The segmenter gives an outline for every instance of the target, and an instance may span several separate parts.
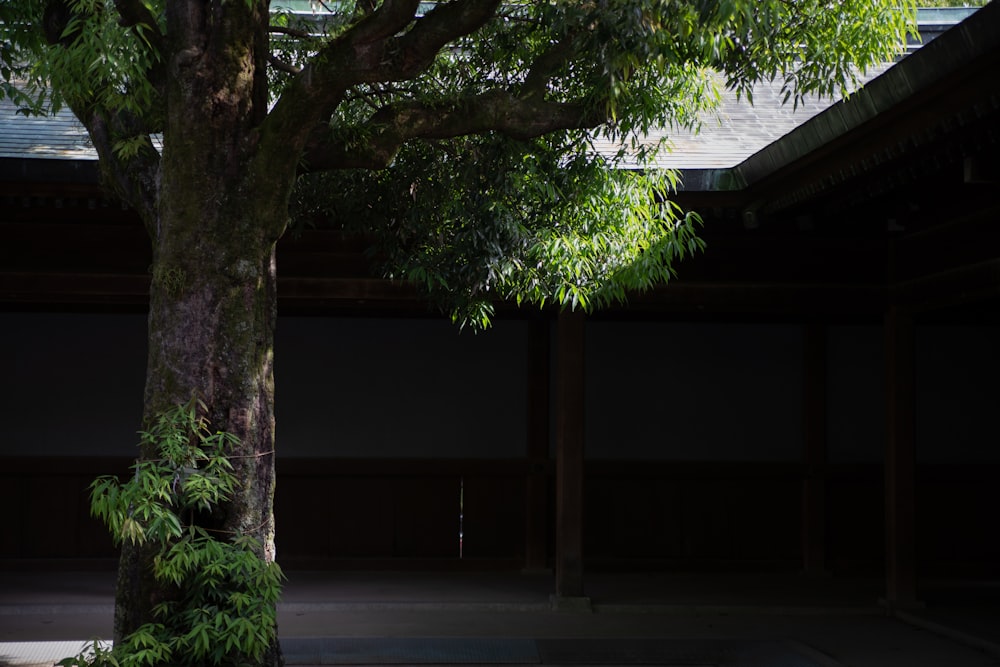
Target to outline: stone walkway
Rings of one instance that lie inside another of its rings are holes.
[[[928,585],[926,607],[890,615],[877,603],[881,585],[877,580],[804,577],[786,574],[592,574],[586,579],[590,610],[554,611],[549,598],[552,575],[507,573],[291,572],[279,608],[279,633],[289,665],[626,665],[806,667],[980,667],[1000,665],[1000,581]],[[109,637],[112,623],[114,574],[110,572],[4,572],[0,574],[0,665],[46,665],[77,652],[86,639]]]

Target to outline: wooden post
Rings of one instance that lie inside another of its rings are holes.
[[[527,381],[527,458],[525,518],[525,558],[524,567],[526,571],[540,571],[547,568],[548,485],[547,476],[549,458],[550,378],[550,321],[547,317],[531,320],[529,335]]]
[[[556,494],[556,581],[554,603],[557,607],[573,607],[584,600],[582,551],[584,432],[585,389],[584,384],[584,340],[585,320],[583,314],[578,312],[562,312],[558,318],[556,381]]]
[[[885,318],[886,384],[887,406],[887,443],[885,456],[886,604],[891,608],[917,605],[916,590],[915,508],[914,355],[914,336],[912,315],[896,306],[891,305]]]
[[[826,574],[826,496],[825,471],[827,460],[827,351],[827,328],[824,324],[810,323],[805,326],[803,334],[803,454],[804,472],[802,494],[802,549],[803,569],[806,574]]]

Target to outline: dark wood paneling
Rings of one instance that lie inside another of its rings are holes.
[[[918,559],[924,566],[923,573],[952,575],[956,572],[1000,576],[1000,533],[997,529],[997,512],[1000,507],[1000,487],[997,483],[1000,466],[937,465],[918,469],[916,509],[917,515],[917,547]]]
[[[357,479],[345,477],[325,481],[329,499],[328,548],[322,557],[331,558],[391,558],[394,554],[394,503],[393,480],[367,476]],[[300,531],[299,539],[308,538],[308,532]]]
[[[105,474],[126,474],[129,463],[116,459],[4,458],[0,464],[0,484],[11,497],[4,506],[17,508],[5,525],[4,536],[0,542],[0,558],[25,559],[78,559],[115,558],[117,551],[104,527],[89,514],[89,485],[95,477]]]
[[[501,558],[525,560],[526,483],[525,476],[479,474],[464,476],[464,557],[469,559],[486,558]]]
[[[588,464],[586,506],[586,553],[589,559],[612,560],[619,564],[629,559],[639,562],[687,563],[728,562],[745,564],[755,562],[796,562],[799,556],[800,469],[798,465],[757,463],[617,462],[592,462]]]
[[[884,483],[881,465],[829,466],[827,473],[827,562],[832,571],[856,571],[880,573],[884,570]]]
[[[449,460],[290,460],[280,460],[276,504],[279,559],[286,567],[440,569],[520,568],[524,566],[527,461]],[[628,569],[668,568],[799,567],[801,465],[797,463],[590,461],[585,472],[584,554],[588,567]],[[130,462],[122,459],[0,458],[0,502],[13,509],[0,536],[0,560],[16,564],[112,562],[117,553],[105,529],[89,515],[88,484],[98,474],[127,474]],[[996,572],[1000,558],[1000,534],[993,530],[995,509],[1000,505],[1000,464],[919,466],[917,489],[917,556],[920,575]],[[884,566],[884,502],[881,464],[829,464],[816,471],[826,484],[827,562],[831,571],[881,573]],[[459,483],[465,479],[465,559],[458,559]],[[552,468],[543,469],[551,491]],[[553,544],[550,519],[549,555]]]

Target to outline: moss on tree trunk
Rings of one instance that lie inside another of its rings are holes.
[[[202,200],[180,210],[202,210],[199,216],[162,216],[160,233],[155,241],[153,275],[150,298],[148,363],[144,418],[148,421],[169,408],[196,398],[205,403],[212,428],[234,434],[240,441],[230,454],[240,486],[234,496],[211,521],[213,530],[255,536],[263,546],[262,558],[274,560],[274,524],[272,506],[274,488],[273,337],[276,315],[274,240],[263,238],[256,221],[247,221],[242,205],[211,208]],[[118,640],[152,618],[152,607],[170,593],[153,579],[148,555],[128,545],[123,550],[116,603],[115,635]],[[156,453],[140,452],[144,458]]]
[[[212,21],[236,21],[234,14],[206,15],[196,3],[172,13],[173,34],[203,47],[177,46],[172,65],[178,73],[167,93],[169,101],[155,220],[146,220],[152,238],[153,258],[149,313],[147,382],[144,400],[144,418],[147,422],[166,410],[195,398],[204,403],[212,429],[229,432],[240,440],[230,454],[239,486],[234,496],[211,520],[211,530],[254,536],[262,545],[262,558],[274,560],[274,415],[273,340],[276,317],[275,244],[284,226],[292,175],[255,171],[253,163],[261,164],[252,128],[263,114],[259,62],[266,43],[200,39],[199,34],[248,34],[237,25],[212,25]],[[115,635],[117,641],[152,618],[152,607],[170,592],[153,579],[150,556],[126,544],[122,554],[116,602]],[[280,664],[278,646],[261,664]]]

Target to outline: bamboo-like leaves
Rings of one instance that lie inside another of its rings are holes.
[[[199,516],[209,516],[236,491],[236,479],[228,456],[238,441],[230,433],[212,432],[202,415],[203,406],[194,401],[165,412],[141,433],[141,446],[148,456],[135,464],[132,477],[123,483],[112,477],[100,477],[92,485],[92,513],[104,521],[117,542],[127,541],[154,549],[153,576],[175,593],[153,608],[157,622],[144,624],[113,649],[105,663],[131,667],[170,664],[174,656],[183,656],[186,664],[225,664],[245,658],[256,659],[266,651],[275,637],[275,606],[283,577],[279,566],[261,559],[262,546],[253,536],[209,530],[193,521]]]

